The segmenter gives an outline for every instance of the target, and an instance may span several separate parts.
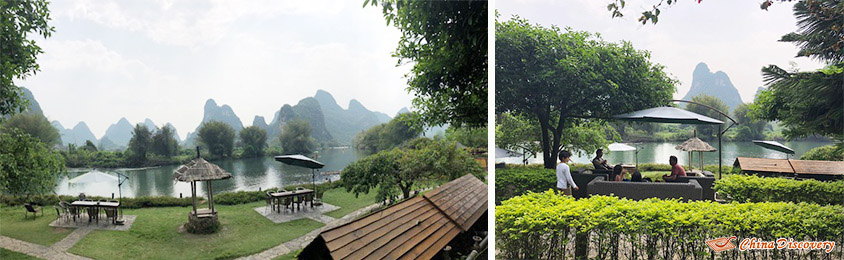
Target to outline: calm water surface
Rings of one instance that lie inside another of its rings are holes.
[[[156,196],[163,195],[179,197],[180,193],[185,197],[190,197],[190,184],[183,182],[174,182],[171,178],[172,173],[180,165],[173,165],[153,168],[137,169],[95,169],[116,176],[118,172],[124,174],[129,178],[119,190],[116,182],[109,182],[89,184],[68,184],[69,179],[91,171],[90,169],[82,170],[72,170],[67,177],[62,178],[55,190],[57,194],[68,195],[77,195],[83,191],[86,195],[111,196],[113,192],[115,197],[119,196],[120,189],[124,197],[147,196]],[[312,177],[311,169],[287,165],[276,161],[271,157],[211,161],[232,174],[232,178],[224,180],[213,181],[213,194],[230,191],[254,190],[300,184],[310,184]],[[318,160],[326,165],[320,172],[330,172],[339,171],[347,165],[365,156],[353,148],[320,150]],[[326,182],[329,178],[333,181],[339,179],[339,175],[325,175],[316,173],[316,183]],[[203,183],[198,191],[203,197],[206,193],[207,189]]]
[[[676,150],[675,147],[683,142],[668,142],[666,143],[647,143],[635,144],[638,148],[638,163],[668,163],[669,156],[673,155],[678,157],[681,164],[688,165],[688,152]],[[723,142],[722,165],[732,165],[737,157],[753,157],[762,158],[785,159],[786,155],[783,153],[763,148],[750,142]],[[798,158],[804,153],[816,147],[832,144],[831,142],[803,141],[780,142],[788,147],[792,148],[796,153],[788,158]],[[637,156],[635,151],[615,152],[607,152],[606,149],[604,157],[611,164],[623,163],[626,164],[635,164]],[[703,161],[704,165],[718,164],[718,151],[713,152],[703,152]],[[594,156],[594,153],[584,154],[575,154],[572,159],[575,163],[589,163]],[[521,163],[522,157],[507,157],[505,158],[497,158],[495,162],[517,163]],[[543,163],[541,154],[535,158],[529,158],[529,163]],[[694,152],[693,165],[698,165],[698,153]],[[717,140],[707,142],[712,146],[718,150],[718,145]]]

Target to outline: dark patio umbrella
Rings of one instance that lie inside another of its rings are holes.
[[[698,124],[722,124],[725,122],[706,116],[702,115],[686,110],[674,107],[657,107],[613,116],[613,118],[623,120],[629,121],[646,122],[667,123]]]
[[[700,124],[719,125],[719,130],[718,134],[719,142],[719,179],[721,175],[720,165],[721,163],[721,137],[723,133],[720,126],[724,124],[723,121],[682,109],[674,107],[657,107],[613,116],[614,119],[629,121],[642,122],[669,123],[692,124]],[[672,102],[679,102],[696,103],[694,102],[679,100],[672,100]],[[712,109],[729,118],[729,116],[713,108],[706,106],[708,108]],[[730,118],[733,124],[737,124],[735,121]]]
[[[315,185],[315,171],[313,170],[319,169],[324,167],[324,164],[308,157],[302,155],[296,154],[298,155],[287,155],[277,156],[273,158],[277,161],[290,165],[298,166],[312,169],[312,187],[314,188],[314,192],[316,192]]]
[[[793,149],[789,148],[778,142],[774,141],[753,140],[752,142],[757,145],[761,146],[765,148],[781,152],[788,154],[795,154],[795,152]]]

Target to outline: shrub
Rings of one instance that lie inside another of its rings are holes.
[[[814,180],[795,180],[783,178],[769,177],[761,177],[749,175],[726,175],[721,179],[716,181],[713,188],[717,192],[728,195],[733,201],[742,202],[804,202],[825,205],[831,204],[838,205],[844,204],[844,181],[825,182]]]
[[[800,158],[802,160],[815,160],[836,161],[840,161],[844,160],[844,149],[840,149],[834,145],[827,145],[814,148],[803,154]]]
[[[507,200],[495,208],[496,232],[496,246],[500,257],[508,259],[560,259],[573,257],[576,237],[581,237],[589,255],[596,259],[708,259],[713,254],[704,241],[715,238],[737,236],[739,240],[754,237],[767,241],[772,241],[778,238],[792,238],[797,241],[834,241],[838,244],[844,243],[844,206],[823,206],[805,203],[736,203],[722,204],[706,201],[687,202],[653,199],[638,201],[602,196],[576,200],[569,196],[561,196],[552,191],[540,193],[530,193]],[[844,252],[838,247],[831,255],[817,250],[751,250],[742,252],[737,250],[718,253],[719,257],[734,259],[768,259],[773,258],[814,259],[840,257]]]

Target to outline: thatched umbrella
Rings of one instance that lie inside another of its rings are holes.
[[[212,186],[210,181],[226,179],[232,177],[232,175],[223,169],[216,165],[208,162],[199,156],[199,147],[197,147],[197,158],[178,168],[173,173],[172,178],[178,181],[186,182],[190,182],[193,199],[193,214],[197,216],[196,193],[197,181],[206,181],[208,187],[209,205],[210,214],[216,214],[213,203],[213,195]]]
[[[696,137],[694,137],[675,147],[675,149],[689,152],[689,170],[691,170],[692,152],[696,151],[699,152],[699,157],[700,167],[701,171],[703,169],[702,156],[702,152],[713,152],[717,150],[707,143]]]

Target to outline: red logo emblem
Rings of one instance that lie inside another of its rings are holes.
[[[710,247],[710,248],[716,252],[719,252],[736,248],[736,246],[729,241],[737,238],[733,236],[731,237],[725,237],[709,240],[704,242]]]

